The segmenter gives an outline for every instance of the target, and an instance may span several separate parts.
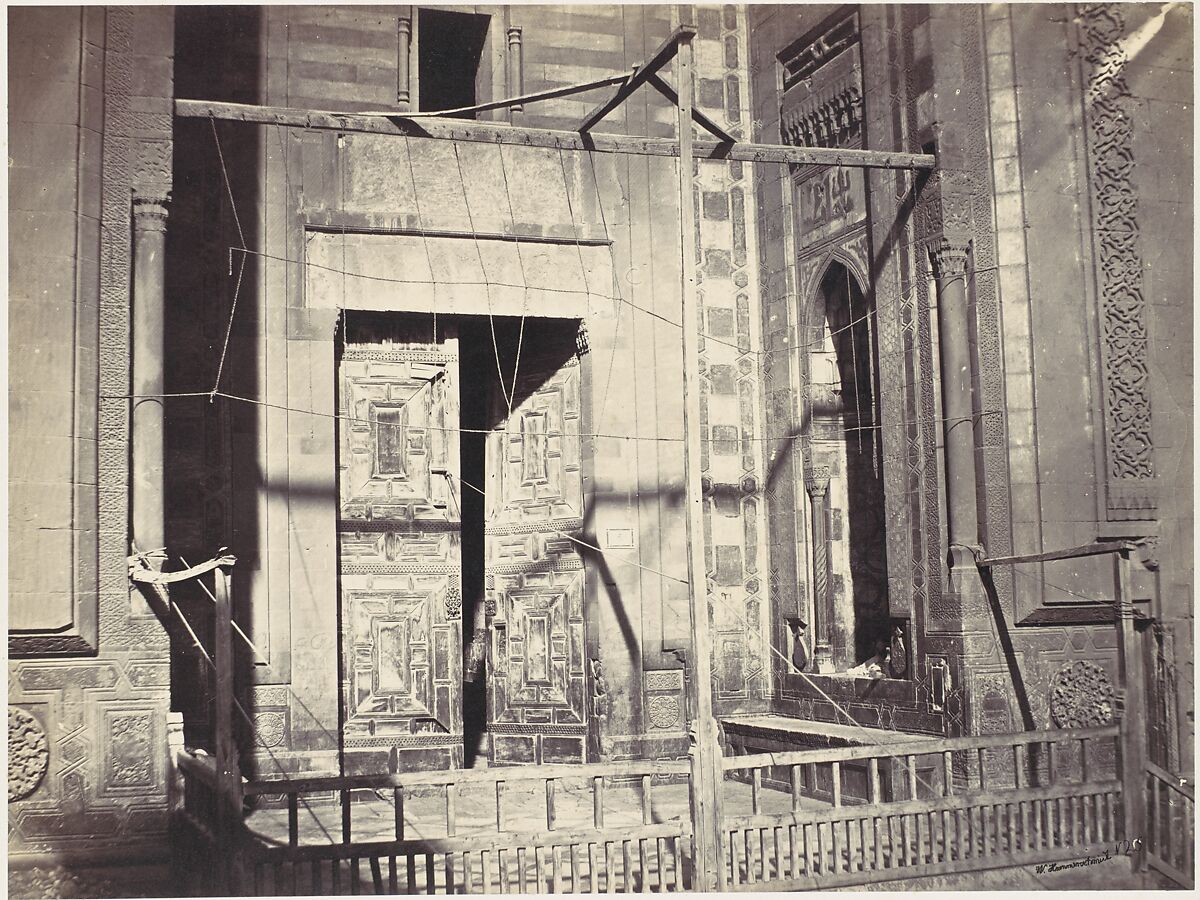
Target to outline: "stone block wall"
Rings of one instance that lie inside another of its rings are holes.
[[[951,685],[963,705],[945,709],[946,728],[985,731],[1053,723],[1050,698],[1058,681],[1078,676],[1100,697],[1116,680],[1112,625],[1018,626],[1035,610],[1088,600],[1112,603],[1112,563],[1102,558],[996,570],[999,610],[1012,633],[1016,675],[1002,654],[997,611],[946,590],[936,318],[926,243],[954,230],[972,239],[976,373],[980,535],[989,555],[1037,552],[1121,537],[1144,541],[1134,573],[1134,599],[1164,622],[1166,642],[1189,643],[1191,558],[1181,538],[1189,529],[1174,498],[1190,496],[1192,475],[1175,427],[1192,401],[1187,318],[1174,303],[1191,292],[1190,250],[1174,251],[1173,233],[1191,220],[1189,143],[1171,138],[1170,112],[1191,103],[1189,18],[1138,5],[1005,7],[992,6],[864,8],[861,13],[868,145],[916,151],[937,139],[942,170],[927,180],[874,171],[867,182],[882,368],[896,356],[896,377],[882,379],[883,437],[892,608],[912,610],[917,691],[930,666],[950,665]],[[790,306],[796,302],[786,180],[760,180],[767,342],[793,340]],[[779,89],[777,54],[835,10],[755,8],[750,43],[755,52],[754,101],[764,140],[776,140]],[[772,566],[782,560],[802,586],[803,528],[786,500],[772,505]],[[768,409],[784,413],[794,377],[773,370],[768,375]],[[1190,667],[1180,655],[1168,659],[1181,690],[1190,695]],[[1180,700],[1173,727],[1189,738],[1191,705]],[[786,592],[775,599],[787,609],[794,604]]]
[[[677,162],[668,158],[544,151],[447,142],[297,131],[267,126],[223,126],[219,132],[244,233],[254,257],[247,266],[231,338],[227,389],[294,410],[333,411],[334,335],[340,307],[426,309],[418,287],[404,293],[305,272],[301,261],[329,241],[306,238],[306,229],[386,231],[395,227],[611,238],[611,257],[586,266],[600,281],[584,316],[589,351],[584,355],[584,471],[590,537],[612,557],[587,571],[591,693],[605,698],[593,753],[610,758],[681,753],[686,749],[683,651],[690,643],[683,553],[682,406]],[[248,667],[248,703],[270,719],[271,747],[257,762],[260,772],[334,767],[337,727],[335,497],[333,420],[275,408],[207,415],[200,448],[181,448],[192,473],[173,490],[193,508],[184,529],[233,535],[236,600],[267,665]],[[706,471],[713,486],[707,514],[712,543],[707,574],[719,632],[717,690],[729,710],[763,708],[768,684],[760,422],[754,210],[749,168],[717,163],[701,165],[696,175],[697,233],[693,238],[704,282]],[[199,97],[234,88],[272,105],[352,110],[394,107],[397,7],[270,8],[240,29],[214,25],[229,13],[196,14],[180,34],[181,47],[206,33],[205,57],[228,61],[227,81],[200,58],[178,77]],[[504,29],[521,27],[527,93],[621,71],[646,58],[682,19],[695,21],[699,103],[737,133],[749,134],[745,11],[731,6],[702,8],[545,6],[491,10],[494,20],[477,77],[481,100],[502,96]],[[200,366],[179,369],[178,391],[208,382],[233,301],[227,246],[238,242],[207,123],[189,124],[189,187],[177,191],[200,247],[205,275],[185,272],[182,254],[173,265],[181,288],[180,323],[207,338],[187,352]],[[675,108],[647,87],[608,117],[597,130],[657,135],[674,134]],[[532,127],[575,128],[608,90],[528,106],[512,120]],[[397,265],[398,255],[372,256],[356,243],[346,259],[369,269]],[[454,311],[487,315],[484,293],[455,290]],[[491,290],[492,313],[520,315],[523,299]],[[232,459],[230,483],[205,473],[220,468],[221,453]],[[549,306],[527,309],[530,315],[580,314]],[[506,110],[480,116],[506,121]]]
[[[26,8],[9,12],[9,63],[12,188],[10,211],[10,425],[9,816],[10,890],[21,895],[60,896],[73,889],[94,895],[122,891],[89,867],[119,859],[124,864],[165,859],[169,668],[164,628],[128,581],[130,245],[133,194],[160,199],[170,190],[173,13],[170,9]]]

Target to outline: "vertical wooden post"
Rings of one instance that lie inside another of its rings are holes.
[[[1116,586],[1116,626],[1118,677],[1118,700],[1121,733],[1122,803],[1124,810],[1124,839],[1131,842],[1143,836],[1146,820],[1145,776],[1147,747],[1145,702],[1140,680],[1144,673],[1141,661],[1141,648],[1135,627],[1131,591],[1131,548],[1123,548],[1114,555],[1114,575]],[[1144,852],[1136,849],[1133,860],[1136,870],[1144,866]]]
[[[218,858],[229,866],[216,874],[231,894],[241,888],[240,855],[238,845],[242,823],[242,799],[241,776],[232,718],[235,701],[234,688],[234,660],[232,650],[232,610],[229,585],[230,571],[226,564],[214,569],[215,617],[213,635],[213,656],[216,678],[214,695],[215,759],[217,778],[217,838]]]
[[[692,730],[690,798],[695,846],[695,872],[693,890],[711,891],[724,889],[724,871],[720,808],[723,768],[712,699],[711,662],[712,645],[704,558],[703,499],[701,489],[700,385],[698,375],[698,308],[694,238],[692,113],[694,98],[692,33],[685,31],[679,36],[675,67],[678,87],[679,191],[681,231],[684,415],[688,566],[692,628],[691,677],[688,683]]]

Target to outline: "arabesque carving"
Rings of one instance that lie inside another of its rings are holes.
[[[1142,291],[1142,261],[1139,248],[1138,198],[1132,179],[1134,164],[1130,91],[1122,72],[1128,60],[1122,45],[1125,23],[1119,3],[1084,6],[1079,18],[1084,58],[1089,66],[1086,87],[1087,134],[1093,201],[1093,229],[1099,273],[1107,449],[1107,507],[1110,520],[1154,519],[1158,502],[1150,479],[1154,477],[1145,303]]]
[[[1055,676],[1051,687],[1050,706],[1051,717],[1056,725],[1063,728],[1094,727],[1107,724],[1113,720],[1113,688],[1105,669],[1087,660],[1078,660],[1062,667]]]

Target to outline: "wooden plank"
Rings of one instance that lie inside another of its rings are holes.
[[[409,853],[450,854],[468,851],[511,849],[518,847],[561,845],[597,840],[613,840],[615,835],[624,840],[655,839],[662,837],[687,836],[692,834],[686,823],[677,820],[647,825],[623,825],[608,832],[590,830],[494,834],[471,834],[445,838],[430,837],[403,841],[362,841],[351,844],[302,844],[294,849],[285,845],[257,845],[247,849],[258,859],[282,858],[294,860],[319,859],[347,859],[372,855],[403,855]]]
[[[641,807],[643,824],[649,824],[653,821],[652,810],[652,784],[650,776],[647,775],[642,777],[641,786]]]
[[[672,843],[674,870],[674,887],[677,892],[682,892],[686,889],[683,874],[683,866],[682,851],[679,838],[673,838]]]
[[[614,852],[615,848],[612,841],[605,840],[603,843],[604,855],[605,889],[607,893],[615,893],[615,885]]]
[[[626,893],[636,890],[633,883],[632,873],[631,844],[630,840],[626,839],[621,841],[622,849],[623,889]]]
[[[1187,889],[1195,889],[1194,874],[1177,868],[1166,861],[1152,854],[1147,854],[1146,858],[1148,865],[1183,887]]]
[[[1005,802],[1053,800],[1076,795],[1080,792],[1080,784],[1063,783],[1053,787],[1027,787],[1020,790],[1010,789],[994,790],[986,794],[973,793],[883,804],[878,809],[891,815],[905,815],[922,814],[935,810],[976,808],[982,804]],[[724,825],[729,829],[748,827],[768,827],[777,822],[821,822],[842,821],[862,815],[861,807],[805,808],[798,812],[788,811],[774,814],[725,816]],[[1087,785],[1090,792],[1119,791],[1120,782],[1112,780]]]
[[[884,744],[823,749],[751,754],[724,757],[722,763],[725,770],[730,771],[769,766],[822,763],[838,760],[842,762],[874,758],[898,758],[909,754],[924,755],[941,751],[975,750],[981,747],[1009,747],[1016,743],[1026,744],[1069,741],[1085,736],[1091,739],[1115,738],[1121,733],[1118,724],[1094,728],[1070,728],[1025,732],[1014,734],[948,738],[930,737]]]
[[[434,139],[591,152],[614,153],[658,157],[679,157],[681,144],[675,139],[525,128],[498,123],[443,119],[405,119],[402,114],[387,118],[278,107],[177,98],[173,103],[176,117],[205,118],[337,132],[406,136],[413,139]],[[934,169],[936,162],[935,155],[889,151],[799,147],[741,142],[733,145],[711,140],[696,140],[692,148],[697,159],[734,160],[743,162],[895,169]]]
[[[547,831],[554,831],[556,818],[555,799],[555,779],[549,777],[545,782],[545,799]]]
[[[677,55],[681,42],[690,46],[690,42],[697,32],[691,25],[680,25],[668,36],[645,62],[637,66],[612,95],[592,110],[584,119],[579,129],[582,133],[588,131],[615,109],[673,58]]]
[[[215,791],[216,803],[214,828],[217,840],[216,853],[222,864],[218,865],[218,886],[223,889],[235,889],[239,873],[235,835],[243,828],[242,811],[243,798],[238,751],[233,732],[232,717],[235,701],[234,670],[235,664],[231,642],[233,618],[229,582],[229,566],[219,560],[213,573],[215,594],[213,638],[213,657],[215,673],[214,708]]]
[[[701,480],[701,386],[699,378],[698,289],[695,254],[690,250],[696,215],[693,198],[693,140],[691,122],[694,97],[692,30],[677,31],[675,41],[676,69],[680,92],[676,131],[679,143],[678,190],[682,244],[680,281],[682,297],[682,350],[683,398],[685,524],[691,638],[688,658],[693,675],[686,683],[693,724],[693,739],[690,749],[690,809],[694,834],[696,884],[692,888],[702,891],[721,890],[724,877],[721,811],[723,777],[722,756],[712,698],[712,640],[704,551],[704,501]]]
[[[1181,794],[1190,801],[1194,801],[1194,789],[1186,782],[1182,783],[1179,777],[1158,766],[1148,759],[1145,766],[1148,773],[1154,776],[1171,790]]]
[[[828,872],[816,877],[806,876],[801,880],[785,879],[757,883],[751,887],[746,885],[731,885],[730,890],[768,892],[802,890],[821,890],[859,885],[880,884],[896,880],[1027,866],[1037,863],[1079,859],[1079,848],[1068,847],[1039,854],[998,854],[982,859],[968,859],[909,868],[895,867],[867,872],[849,871],[837,875]]]
[[[1132,551],[1137,547],[1136,543],[1125,541],[1112,541],[1110,542],[1097,542],[1067,549],[1031,554],[989,558],[977,561],[978,567],[990,567],[1026,563],[1044,562],[1057,560],[1081,558],[1090,556]]]
[[[424,787],[491,785],[498,781],[519,783],[542,782],[547,778],[570,779],[584,779],[598,776],[613,777],[639,777],[646,774],[661,777],[688,775],[690,769],[687,760],[641,760],[616,763],[580,765],[565,764],[530,767],[528,773],[518,771],[514,768],[453,770],[350,776],[330,776],[290,779],[256,780],[245,784],[244,791],[247,796],[295,792],[303,794],[343,790],[365,790]]]
[[[288,814],[288,838],[289,846],[294,847],[298,845],[298,795],[294,793],[287,794]]]

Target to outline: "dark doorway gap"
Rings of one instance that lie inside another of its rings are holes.
[[[418,103],[420,111],[435,111],[474,106],[477,102],[477,76],[488,32],[490,16],[421,8],[418,14]],[[474,118],[473,114],[460,117]]]

